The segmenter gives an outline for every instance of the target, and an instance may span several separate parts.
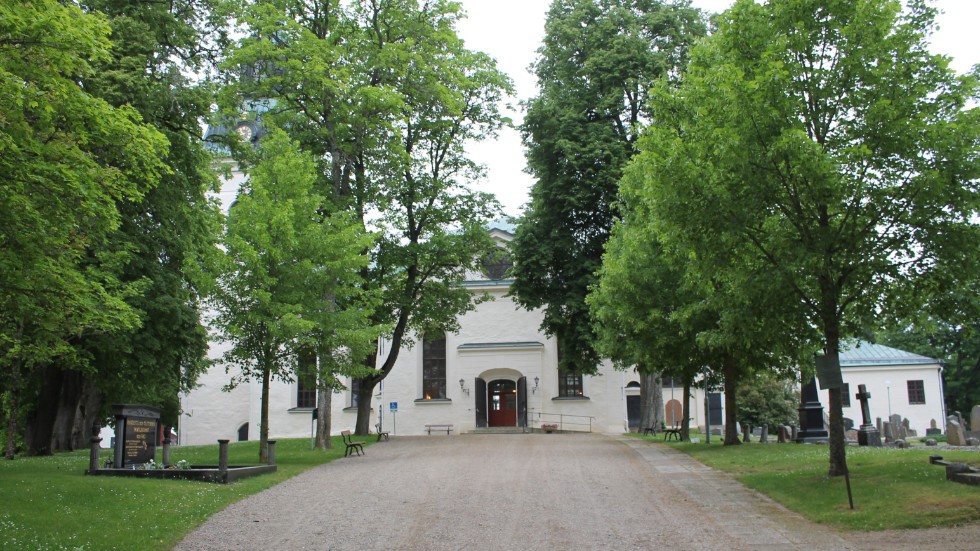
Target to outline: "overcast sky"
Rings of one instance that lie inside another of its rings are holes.
[[[541,41],[546,13],[551,0],[461,0],[469,18],[460,23],[458,30],[470,49],[486,52],[497,60],[498,67],[514,80],[517,96],[511,102],[517,110],[508,114],[517,124],[522,117],[516,102],[535,95],[535,79],[527,70],[534,60]],[[528,193],[534,179],[523,171],[526,166],[519,134],[514,130],[505,129],[498,140],[472,145],[469,149],[474,159],[487,166],[487,176],[476,185],[478,189],[494,193],[502,203],[506,214],[517,215],[528,200]],[[939,0],[934,3],[943,13],[938,18],[939,29],[932,37],[933,51],[952,56],[954,70],[962,74],[980,61],[980,49],[975,36],[977,24],[980,20],[980,0]],[[694,6],[713,12],[722,11],[732,4],[731,0],[693,0]]]

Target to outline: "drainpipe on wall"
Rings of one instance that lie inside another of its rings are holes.
[[[940,401],[942,416],[943,433],[945,434],[947,430],[947,414],[945,405],[944,386],[943,375],[942,377],[945,361],[941,359],[939,361],[939,368],[938,373],[940,397]],[[972,426],[970,430],[976,430]]]

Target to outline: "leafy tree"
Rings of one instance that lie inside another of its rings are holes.
[[[649,225],[642,225],[640,220],[630,215],[630,223],[617,222],[606,245],[597,283],[586,299],[596,335],[596,351],[603,356],[611,358],[618,369],[636,368],[642,373],[657,373],[683,380],[685,388],[680,436],[686,440],[689,436],[688,420],[690,416],[689,389],[693,380],[709,362],[697,344],[696,333],[675,314],[697,296],[685,286],[682,271],[672,262]],[[662,408],[641,408],[641,426],[660,427]]]
[[[719,31],[696,48],[681,88],[657,94],[652,108],[663,116],[644,139],[638,170],[644,171],[655,215],[667,240],[686,242],[703,257],[729,258],[734,242],[749,260],[714,272],[721,274],[768,264],[774,285],[784,286],[796,296],[791,310],[769,309],[766,315],[795,328],[817,328],[826,356],[838,358],[841,337],[860,334],[886,312],[919,307],[921,287],[942,287],[976,269],[977,249],[978,110],[964,107],[976,94],[976,75],[958,78],[948,69],[947,59],[929,54],[926,41],[935,11],[914,0],[903,13],[898,3],[881,0],[853,3],[817,0],[779,0],[762,5],[741,0],[717,20]],[[846,466],[840,389],[829,390],[830,476],[845,474]]]
[[[331,333],[359,330],[344,324],[350,318],[364,320],[356,311],[362,304],[357,299],[349,301],[348,284],[367,265],[368,257],[363,253],[370,245],[370,238],[348,214],[323,215],[322,207],[325,199],[314,192],[315,166],[310,156],[301,152],[281,131],[274,130],[263,139],[257,161],[246,185],[230,210],[223,245],[227,252],[229,267],[221,276],[216,298],[216,324],[232,346],[224,355],[224,361],[237,369],[229,386],[256,378],[261,379],[260,461],[267,460],[269,424],[269,388],[272,379],[291,380],[301,351],[323,347],[334,356],[322,353],[320,360],[341,362],[338,337],[326,336]],[[342,340],[344,344],[356,346],[357,342]]]
[[[641,125],[654,117],[647,105],[651,88],[658,81],[676,79],[687,58],[688,48],[707,31],[700,13],[686,1],[671,3],[654,0],[555,0],[549,12],[541,54],[534,67],[541,92],[529,101],[522,129],[530,170],[536,179],[527,210],[520,221],[512,247],[515,260],[515,282],[511,288],[518,303],[527,308],[544,308],[543,330],[562,342],[561,369],[581,373],[594,373],[599,362],[585,298],[596,280],[595,276],[616,212],[615,201],[623,167],[632,156]]]
[[[186,75],[212,70],[217,22],[210,20],[214,8],[212,0],[186,0],[152,4],[130,0],[86,0],[85,9],[105,15],[112,29],[111,55],[94,63],[94,70],[84,81],[86,90],[117,106],[127,105],[139,111],[144,121],[158,129],[169,141],[162,180],[137,201],[118,201],[120,224],[103,247],[122,255],[112,266],[98,259],[101,251],[91,250],[87,261],[113,273],[121,281],[138,285],[140,290],[126,300],[139,317],[139,326],[130,330],[98,333],[75,340],[74,344],[88,361],[73,367],[58,363],[47,365],[35,408],[32,446],[45,446],[50,439],[52,449],[72,449],[86,444],[90,427],[102,425],[111,403],[145,403],[161,406],[165,425],[175,425],[179,408],[178,393],[191,387],[197,375],[206,367],[207,333],[199,318],[200,296],[210,287],[219,228],[218,206],[207,197],[217,181],[200,136],[200,120],[208,114],[213,100],[210,87]],[[52,430],[44,426],[45,411],[55,411]]]
[[[97,333],[133,329],[138,323],[137,315],[125,300],[139,292],[139,287],[119,280],[113,268],[125,260],[125,252],[111,247],[111,234],[121,225],[117,203],[140,200],[165,171],[166,140],[160,133],[143,123],[139,114],[129,106],[114,107],[81,85],[93,72],[93,64],[107,60],[110,52],[109,31],[105,18],[62,3],[44,0],[33,2],[7,2],[0,5],[0,219],[0,358],[8,407],[5,457],[12,458],[21,417],[21,400],[28,401],[43,367],[55,362],[81,366],[86,360],[72,344],[72,339]],[[49,454],[50,448],[39,446],[33,451]]]
[[[793,381],[770,371],[760,371],[745,379],[737,390],[739,404],[740,422],[751,427],[758,427],[764,424],[773,427],[794,424],[798,418],[799,394],[795,388]]]
[[[927,300],[925,307],[910,318],[879,334],[877,339],[884,344],[944,361],[943,376],[946,411],[967,413],[980,402],[980,326],[978,309],[980,305],[977,300],[980,280],[975,273],[958,288],[940,292]]]
[[[459,16],[459,4],[441,0],[422,3],[412,0],[300,3],[278,0],[244,3],[236,15],[253,34],[229,53],[229,66],[236,75],[222,102],[228,112],[239,113],[242,102],[268,100],[274,106],[262,116],[274,126],[284,128],[319,161],[318,178],[329,212],[352,211],[364,228],[380,234],[370,253],[372,261],[362,272],[364,288],[380,290],[383,303],[371,312],[374,325],[391,327],[388,357],[379,362],[373,351],[365,357],[359,380],[357,434],[369,432],[373,388],[392,370],[401,347],[413,344],[410,335],[435,326],[452,331],[457,317],[474,305],[470,292],[456,285],[493,246],[484,225],[498,214],[497,202],[489,195],[470,191],[464,184],[482,170],[465,156],[464,142],[492,136],[503,122],[497,106],[502,94],[511,88],[508,80],[485,54],[467,50],[453,28]]]

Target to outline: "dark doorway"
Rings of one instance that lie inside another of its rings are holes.
[[[484,379],[477,377],[474,384],[475,394],[475,403],[476,425],[479,428],[483,428],[487,427],[487,408],[488,404],[487,393],[487,384]]]
[[[249,427],[249,423],[245,422],[238,430],[238,441],[248,441]]]
[[[639,395],[626,395],[626,402],[628,426],[631,431],[639,430],[640,420],[640,412],[641,408]]]
[[[517,386],[514,381],[506,380],[496,380],[487,384],[488,417],[488,427],[512,427],[517,426]]]

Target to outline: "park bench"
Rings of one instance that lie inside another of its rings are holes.
[[[380,442],[383,437],[385,441],[389,440],[389,432],[381,430],[381,424],[377,423],[375,426],[377,431],[377,441]]]
[[[348,430],[341,431],[341,434],[346,446],[345,453],[345,457],[347,457],[355,452],[360,456],[364,450],[363,449],[364,442],[356,441],[352,441],[352,433]]]
[[[448,436],[453,429],[453,424],[426,424],[425,427],[427,434],[430,434],[434,431],[441,431],[445,430]]]
[[[680,427],[673,427],[669,428],[664,428],[664,440],[666,441],[673,437],[675,440],[680,441]]]

